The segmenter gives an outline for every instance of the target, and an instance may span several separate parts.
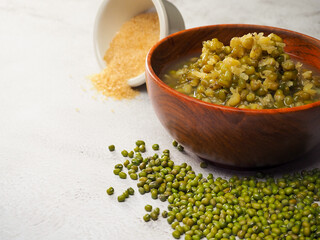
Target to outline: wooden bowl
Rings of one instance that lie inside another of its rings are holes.
[[[146,79],[148,93],[155,111],[160,121],[173,138],[200,157],[216,163],[239,168],[252,168],[278,165],[300,157],[313,148],[320,144],[320,101],[299,107],[276,109],[252,110],[223,106],[204,102],[180,93],[166,85],[159,77],[160,72],[172,62],[196,52],[201,52],[202,42],[209,39],[217,38],[225,44],[229,45],[229,41],[233,37],[255,32],[274,33],[282,37],[287,46],[285,50],[294,58],[318,70],[320,69],[320,40],[295,32],[278,28],[265,26],[238,24],[227,24],[207,26],[185,30],[171,35],[163,39],[154,46],[148,54],[146,64]]]

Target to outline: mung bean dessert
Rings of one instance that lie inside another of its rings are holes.
[[[290,55],[284,52],[285,44],[280,36],[273,33],[266,36],[262,33],[250,33],[240,37],[235,37],[231,39],[230,46],[226,46],[216,38],[203,42],[202,51],[200,57],[191,57],[190,59],[165,70],[160,76],[166,84],[180,92],[200,100],[211,103],[233,107],[253,109],[264,109],[287,108],[299,106],[315,102],[320,100],[320,77],[315,75],[311,70],[305,69],[301,63],[293,60]]]

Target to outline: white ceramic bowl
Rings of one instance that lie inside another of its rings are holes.
[[[97,60],[101,68],[105,68],[106,64],[103,58],[105,53],[108,48],[110,43],[115,35],[124,23],[133,17],[141,13],[148,11],[154,7],[158,15],[160,26],[160,33],[159,40],[175,32],[185,29],[183,18],[177,8],[171,3],[165,0],[104,0],[99,9],[95,20],[94,31],[94,47]],[[145,83],[145,74],[143,73],[138,76],[128,80],[128,84],[132,87],[136,87]]]

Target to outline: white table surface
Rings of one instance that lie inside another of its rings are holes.
[[[138,193],[120,205],[115,198],[129,185],[136,189],[134,180],[121,180],[111,173],[115,164],[123,160],[119,150],[133,148],[136,139],[144,139],[148,144],[159,143],[163,149],[168,148],[173,151],[173,159],[178,163],[185,161],[193,166],[196,171],[200,171],[198,159],[191,154],[182,154],[172,149],[171,144],[172,139],[161,125],[154,113],[144,85],[140,88],[141,94],[137,99],[120,101],[104,100],[91,89],[90,83],[86,76],[98,72],[99,68],[94,55],[92,35],[94,19],[101,0],[0,0],[0,71],[1,75],[0,98],[0,240],[63,239],[120,239],[151,239],[158,240],[171,239],[171,229],[164,219],[154,222],[144,223],[142,217],[145,213],[143,206],[148,203],[165,209],[166,204],[152,200],[149,195],[142,196]],[[203,25],[223,23],[250,23],[277,26],[301,32],[320,39],[320,2],[316,0],[223,0],[171,0],[180,10],[188,28]],[[320,148],[299,162],[291,163],[281,167],[270,169],[270,172],[290,172],[308,168],[319,167]],[[230,176],[238,172],[211,167],[201,172],[213,172],[215,176]],[[110,186],[115,186],[116,194],[110,197],[104,191]],[[107,149],[108,144],[115,144],[117,151],[110,153]]]

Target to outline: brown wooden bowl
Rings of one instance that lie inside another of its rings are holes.
[[[166,128],[173,138],[200,157],[219,164],[242,168],[251,168],[278,165],[296,159],[320,144],[320,102],[292,108],[255,110],[242,109],[212,104],[201,101],[178,92],[165,84],[159,77],[162,70],[172,62],[196,52],[201,52],[202,42],[209,39],[217,38],[225,44],[229,45],[229,41],[233,37],[255,32],[274,33],[282,37],[286,45],[285,51],[303,63],[320,70],[320,40],[295,32],[278,28],[265,26],[238,24],[225,24],[200,27],[186,30],[173,34],[163,39],[154,46],[148,54],[146,64],[146,76],[147,88],[153,107],[162,125]]]

